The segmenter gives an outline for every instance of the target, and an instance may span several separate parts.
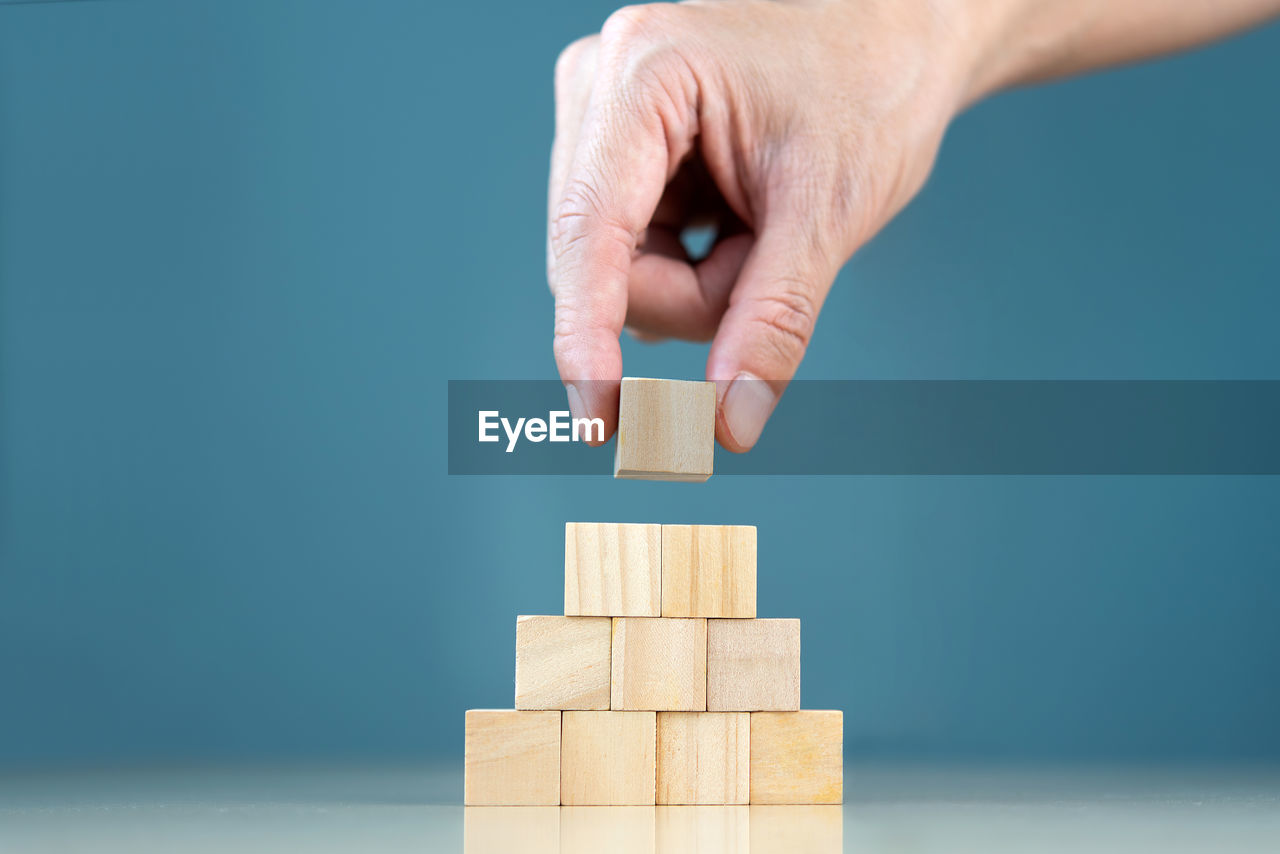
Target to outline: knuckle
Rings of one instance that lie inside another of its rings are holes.
[[[553,346],[553,354],[558,362],[562,363],[571,356],[576,344],[574,335],[567,321],[557,318],[554,329]]]
[[[656,35],[662,28],[668,17],[671,4],[661,3],[651,3],[621,7],[608,16],[602,28],[601,37],[608,42],[629,42],[649,36]]]
[[[782,288],[776,293],[758,298],[752,317],[753,322],[761,329],[763,342],[788,365],[798,364],[812,338],[816,322],[817,305],[808,292],[808,284],[798,280],[788,280],[781,283]]]
[[[634,249],[634,236],[627,224],[608,214],[601,193],[592,185],[579,179],[568,183],[549,224],[549,236],[552,253],[559,258],[571,251],[575,245],[590,236],[603,232],[624,242]]]
[[[555,80],[557,87],[562,89],[570,81],[583,69],[587,59],[596,49],[599,37],[594,35],[580,38],[566,46],[560,53],[555,64]]]

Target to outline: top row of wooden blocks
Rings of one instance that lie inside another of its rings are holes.
[[[631,524],[627,523],[567,523],[565,533],[565,616],[754,618],[756,614],[756,528],[752,526]]]

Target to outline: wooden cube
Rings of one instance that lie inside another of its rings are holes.
[[[463,854],[489,854],[518,851],[522,854],[560,854],[560,808],[553,806],[532,807],[528,806],[476,806],[464,808]]]
[[[756,712],[751,715],[750,753],[750,799],[752,804],[838,804],[842,802],[843,714],[839,711],[804,710],[793,712]]]
[[[560,798],[563,805],[654,805],[656,790],[656,714],[651,712],[587,711],[565,711],[563,715],[560,788]]]
[[[660,616],[661,564],[661,524],[579,523],[566,523],[565,536],[565,616]]]
[[[707,689],[707,710],[718,711],[798,710],[800,705],[800,621],[796,619],[766,619],[748,620],[714,619],[708,621]]]
[[[614,476],[618,478],[701,482],[709,478],[713,467],[716,408],[715,383],[653,379],[623,378],[621,384]]]
[[[605,617],[520,616],[517,618],[516,645],[515,708],[520,709],[569,709],[608,710],[610,701],[611,620]]]
[[[657,720],[657,804],[747,804],[749,799],[750,733],[750,714],[744,713],[687,712],[659,712]]]
[[[756,616],[756,528],[751,526],[708,525],[662,525],[662,553],[661,612],[664,617],[752,618]]]
[[[707,621],[702,619],[614,618],[611,663],[611,710],[702,711],[706,709],[707,693]]]
[[[559,805],[561,737],[561,712],[555,711],[468,710],[465,717],[465,749],[464,802],[468,805]]]
[[[752,854],[840,854],[843,850],[843,822],[842,807],[838,805],[763,805],[753,804],[749,809]],[[855,849],[862,847],[855,844]]]
[[[660,806],[656,808],[657,825],[656,850],[662,854],[753,854],[751,817],[748,806]],[[830,854],[841,854],[837,851]]]

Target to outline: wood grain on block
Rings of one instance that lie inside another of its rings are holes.
[[[665,854],[749,854],[753,853],[750,808],[746,806],[660,806],[656,808],[657,823],[656,850]],[[804,854],[799,850],[790,854]]]
[[[657,722],[657,804],[747,804],[749,796],[750,736],[750,714],[744,713],[687,712],[659,712]]]
[[[464,808],[464,854],[490,854],[519,851],[523,854],[560,854],[560,808],[555,806],[532,807],[528,806],[476,806]]]
[[[707,621],[701,619],[633,618],[614,618],[611,663],[611,709],[620,710],[701,711],[706,710],[707,690]]]
[[[662,552],[661,611],[663,617],[696,617],[751,618],[756,617],[756,528],[752,526],[706,525],[662,525]]]
[[[751,716],[750,755],[750,799],[752,804],[838,804],[842,802],[842,780],[843,716],[841,711],[803,710],[794,712],[754,712]]]
[[[716,395],[715,383],[655,379],[623,378],[621,384],[614,474],[616,478],[705,482],[713,468]]]
[[[549,709],[608,710],[610,700],[610,676],[611,620],[606,617],[519,616],[517,620],[516,647],[515,705],[517,709]]]
[[[707,691],[708,710],[719,711],[798,710],[800,705],[800,621],[796,619],[708,619]]]
[[[559,804],[561,737],[561,713],[557,711],[467,710],[465,719],[464,803],[468,805],[521,805],[554,806]]]
[[[560,826],[561,854],[655,854],[656,815],[654,806],[582,806],[560,808]],[[495,854],[523,853],[523,849],[516,847]]]
[[[841,854],[843,847],[842,833],[843,825],[842,808],[838,805],[753,805],[749,809],[752,854]]]
[[[563,713],[560,789],[561,804],[568,805],[654,805],[656,790],[656,712],[568,711]]]
[[[661,589],[661,524],[593,523],[570,523],[565,528],[565,616],[659,616]]]

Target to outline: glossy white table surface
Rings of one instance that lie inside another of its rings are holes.
[[[461,764],[411,767],[235,768],[0,773],[0,852],[369,852],[741,852],[912,852],[1239,852],[1280,852],[1280,768],[1070,767],[847,766],[844,807],[695,807],[463,808],[460,804]]]

